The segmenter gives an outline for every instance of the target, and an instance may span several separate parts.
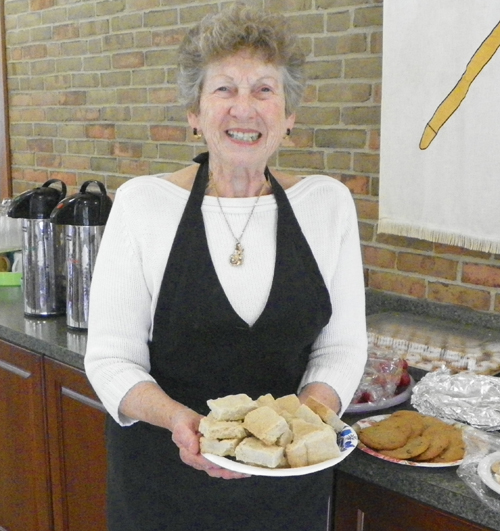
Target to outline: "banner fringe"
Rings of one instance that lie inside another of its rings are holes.
[[[379,220],[377,229],[377,233],[384,233],[413,238],[429,241],[446,245],[450,245],[487,253],[500,254],[500,241],[494,241],[475,237],[456,234],[442,230],[432,229],[425,227],[410,225],[403,223],[387,220]]]

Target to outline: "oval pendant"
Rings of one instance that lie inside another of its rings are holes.
[[[244,251],[240,243],[236,243],[234,252],[231,254],[230,259],[230,264],[234,266],[240,266],[243,262],[243,255]]]

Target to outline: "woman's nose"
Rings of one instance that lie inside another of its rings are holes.
[[[254,102],[252,97],[250,93],[243,92],[239,92],[235,97],[232,103],[230,111],[231,116],[238,118],[248,118],[254,116],[255,112]]]

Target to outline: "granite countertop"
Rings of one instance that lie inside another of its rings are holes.
[[[339,469],[358,478],[389,489],[444,511],[497,531],[500,531],[500,514],[493,511],[483,504],[462,480],[457,476],[456,467],[439,468],[410,467],[384,461],[356,449],[347,459],[338,465]],[[23,316],[22,289],[17,287],[0,287],[0,339],[66,364],[78,369],[83,369],[83,358],[86,346],[86,332],[68,329],[65,316],[52,317],[43,319]],[[472,325],[500,329],[500,319],[495,316],[483,315],[453,307],[434,306],[424,302],[386,296],[380,293],[367,292],[367,313],[376,313],[382,311],[400,311],[434,316],[456,320]],[[342,417],[349,425],[372,414],[350,415]],[[373,414],[391,413],[395,408],[374,412]],[[411,408],[409,401],[397,407],[407,409]]]
[[[66,325],[66,316],[61,316],[44,318],[30,317],[24,317],[22,287],[0,287],[0,338],[18,346],[67,364],[75,368],[83,369],[83,358],[86,347],[86,331],[71,330]]]

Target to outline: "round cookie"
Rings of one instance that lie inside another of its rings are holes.
[[[424,452],[414,457],[413,460],[421,462],[433,459],[442,453],[448,446],[450,442],[450,437],[448,434],[449,430],[443,430],[440,426],[436,425],[428,428],[423,432],[422,437],[429,439],[429,446]]]
[[[364,429],[360,430],[359,435],[360,440],[367,446],[376,450],[392,450],[404,446],[408,440],[411,434],[411,425],[404,421],[392,420],[388,418]]]
[[[380,452],[384,455],[398,459],[402,459],[405,460],[413,458],[423,453],[429,447],[430,443],[430,439],[423,436],[419,436],[412,438],[402,447],[392,450],[383,450]]]
[[[465,454],[465,443],[462,436],[462,432],[460,428],[450,427],[448,433],[450,438],[450,442],[443,452],[431,460],[429,461],[439,463],[456,461],[462,459]]]
[[[390,418],[392,419],[397,418],[403,419],[410,422],[412,429],[411,437],[415,437],[420,435],[423,433],[425,426],[424,416],[417,411],[407,410],[400,410],[393,413]]]

